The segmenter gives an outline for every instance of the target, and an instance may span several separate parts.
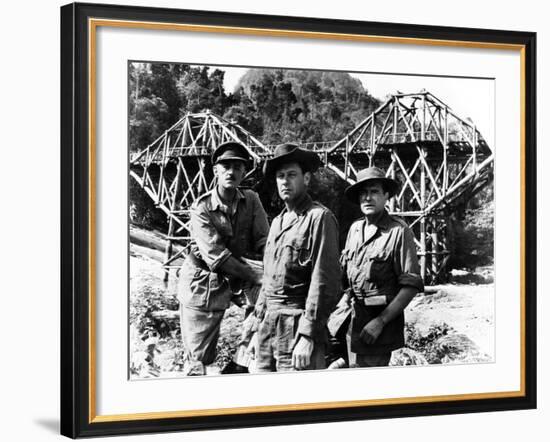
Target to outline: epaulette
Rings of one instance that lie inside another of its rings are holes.
[[[317,201],[312,201],[311,209],[312,208],[318,209],[323,213],[328,213],[333,216],[335,216],[334,215],[331,210],[321,203]]]
[[[248,188],[243,188],[239,187],[239,189],[244,195],[249,194],[255,194],[258,193],[253,190]]]
[[[212,191],[207,191],[201,195],[196,199],[195,200],[192,205],[196,207],[198,206],[198,204],[204,201],[209,197],[210,197]]]
[[[328,210],[328,208],[321,203],[315,200],[312,200],[312,207],[317,207],[319,208]]]
[[[244,188],[239,188],[239,189],[245,197],[245,198],[249,199],[255,197],[253,196],[258,196],[257,192],[253,191],[255,190]]]

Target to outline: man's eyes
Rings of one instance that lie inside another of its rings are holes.
[[[232,170],[232,169],[236,171],[240,171],[241,169],[240,165],[233,165],[235,166],[227,165],[222,165],[222,169],[225,171]]]
[[[359,195],[361,199],[362,198],[366,198],[369,195],[379,195],[383,193],[381,190],[377,189],[374,189],[367,192],[363,192]]]

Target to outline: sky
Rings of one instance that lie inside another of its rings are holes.
[[[469,117],[474,123],[490,146],[494,146],[494,84],[493,80],[408,75],[353,73],[349,74],[358,79],[362,82],[364,88],[373,96],[384,102],[388,95],[398,91],[404,93],[415,93],[425,89],[445,103],[459,116],[465,119]],[[239,80],[249,68],[216,67],[225,71],[224,86],[227,92],[232,92]]]

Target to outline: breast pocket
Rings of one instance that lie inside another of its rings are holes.
[[[367,262],[363,265],[358,266],[354,263],[349,262],[347,269],[347,273],[348,279],[350,286],[355,294],[359,295],[363,293],[364,291],[369,289],[368,284],[368,274],[370,271],[370,264],[371,263]]]
[[[357,250],[353,249],[344,249],[341,254],[340,263],[343,269],[345,269],[345,276],[350,287],[354,293],[359,294],[361,293],[362,282],[364,281],[367,276],[367,269],[368,263],[365,263],[363,259],[358,254]]]
[[[286,260],[287,264],[291,266],[295,265],[302,266],[308,266],[311,262],[311,252],[309,246],[309,241],[305,238],[295,238],[290,241],[286,242],[283,247],[286,253]]]
[[[372,282],[378,283],[379,284],[392,278],[393,273],[392,270],[392,264],[391,257],[387,254],[381,252],[372,255],[368,262],[368,266],[367,279]]]
[[[358,274],[357,268],[354,262],[352,250],[343,250],[340,259],[340,264],[345,271],[348,282],[352,287]]]
[[[293,284],[304,282],[309,279],[311,271],[311,251],[309,247],[309,241],[305,238],[295,238],[290,241],[285,243],[283,247],[283,258],[285,263],[286,273],[286,282]]]

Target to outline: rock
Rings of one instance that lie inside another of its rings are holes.
[[[412,349],[405,347],[394,351],[392,354],[389,365],[392,366],[418,365],[427,365],[429,364],[426,358],[420,353]]]
[[[445,364],[450,363],[468,363],[485,362],[490,360],[489,356],[480,351],[479,347],[470,339],[466,335],[457,333],[452,333],[439,338],[435,343],[438,354],[444,355],[441,358],[441,363]]]

